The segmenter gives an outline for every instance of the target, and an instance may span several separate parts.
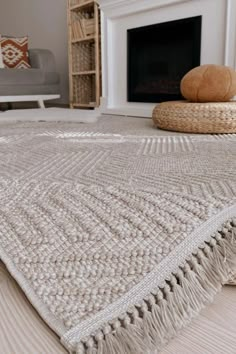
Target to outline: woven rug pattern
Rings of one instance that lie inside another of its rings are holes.
[[[100,118],[97,124],[35,123],[0,124],[0,256],[46,322],[62,337],[62,341],[69,350],[79,353],[146,353],[163,346],[168,336],[163,332],[169,332],[171,336],[185,323],[183,318],[199,310],[219,289],[223,281],[227,281],[235,271],[235,250],[232,246],[236,240],[235,222],[236,212],[236,139],[234,135],[204,136],[165,134],[159,135],[147,119]],[[158,310],[154,310],[163,297],[167,306],[169,293],[175,295],[181,284],[189,301],[185,308],[179,299],[180,308],[170,305],[174,313],[160,305]],[[196,279],[189,259],[198,269],[202,267],[203,278]],[[166,328],[160,323],[156,325],[155,311],[160,312]],[[192,280],[199,292],[185,288],[185,280],[189,288]],[[215,279],[211,268],[213,264],[217,267]],[[171,315],[176,321],[178,329],[171,322]],[[158,331],[159,344],[153,339]],[[210,288],[202,288],[205,281]],[[206,260],[198,263],[197,259]]]

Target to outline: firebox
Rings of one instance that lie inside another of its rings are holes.
[[[196,16],[178,20],[147,26],[127,30],[128,58],[127,62],[128,64],[127,72],[128,96],[127,98],[129,102],[152,102],[152,103],[182,99],[180,88],[180,82],[183,76],[191,69],[200,65],[201,39],[201,28],[202,16]]]

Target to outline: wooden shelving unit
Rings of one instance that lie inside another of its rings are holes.
[[[78,0],[68,0],[68,15],[69,49],[69,71],[70,93],[70,108],[86,108],[90,109],[99,106],[101,93],[101,81],[100,38],[100,12],[98,3],[96,1]]]

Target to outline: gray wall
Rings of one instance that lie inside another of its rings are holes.
[[[60,73],[61,79],[61,93],[62,95],[60,103],[68,103],[68,51],[67,28],[67,16],[66,12],[67,4],[67,0],[0,0],[0,34],[5,35],[21,36],[28,35],[29,37],[29,47],[34,48],[41,48],[50,49],[54,54],[56,59],[57,67]]]

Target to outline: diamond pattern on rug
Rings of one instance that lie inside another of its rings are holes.
[[[96,185],[103,187],[110,185],[122,185],[166,191],[176,191],[202,197],[209,194],[229,196],[236,196],[236,187],[234,182],[236,178],[235,141],[235,136],[186,136],[182,135],[174,136],[154,136],[151,129],[144,131],[145,136],[119,134],[124,124],[117,125],[115,134],[104,133],[110,121],[103,119],[95,125],[39,123],[29,123],[10,125],[10,130],[1,126],[0,147],[0,165],[1,177],[8,180],[28,181],[33,180],[52,182],[69,183],[76,182],[87,186]],[[229,159],[231,162],[230,169],[228,163]],[[217,159],[221,161],[220,166]],[[216,171],[214,166],[218,166]]]
[[[207,222],[214,227],[225,208],[231,208],[236,200],[236,136],[219,136],[166,135],[151,128],[147,120],[123,118],[101,117],[96,124],[32,122],[0,123],[0,250],[7,254],[16,270],[24,277],[22,282],[15,276],[21,286],[25,283],[35,296],[31,301],[48,323],[62,338],[62,342],[72,353],[81,339],[83,344],[91,334],[92,342],[99,332],[105,333],[109,323],[123,325],[124,317],[131,321],[138,316],[137,323],[146,319],[144,312],[152,309],[163,296],[165,290],[154,290],[159,288],[168,290],[172,275],[180,269],[179,278],[185,272],[183,260],[191,254],[196,254],[200,244],[201,246],[198,266],[204,257],[202,248],[203,242],[208,239],[202,227]],[[215,248],[209,268],[211,276],[214,262],[221,273],[224,263],[232,260],[227,254],[234,242],[234,228],[229,235],[229,242],[221,249],[215,241],[222,241],[221,230],[208,244],[206,250]],[[186,320],[193,302],[193,311],[197,296],[192,296],[193,283],[187,282],[184,287],[183,303],[186,303]],[[187,281],[196,279],[190,266]],[[96,350],[88,351],[85,343],[85,349],[76,353],[100,353]],[[170,313],[170,324],[175,314]],[[178,302],[172,297],[172,305]],[[178,290],[175,299],[180,299]],[[99,352],[110,353],[110,349]],[[205,292],[201,298],[205,301]],[[166,311],[162,311],[165,320]],[[141,352],[134,349],[133,353]]]

